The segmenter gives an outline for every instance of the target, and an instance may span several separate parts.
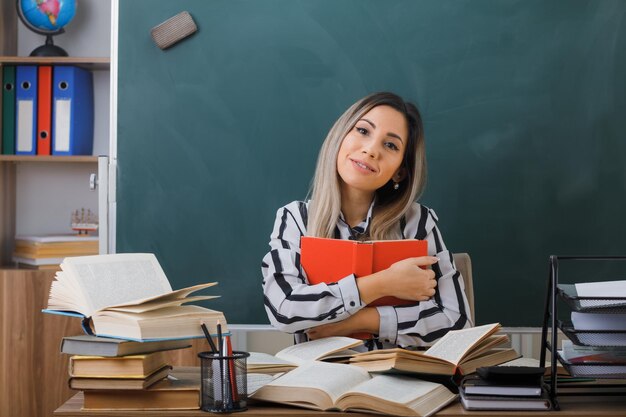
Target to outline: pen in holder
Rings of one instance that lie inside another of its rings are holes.
[[[232,354],[222,354],[215,352],[202,352],[198,354],[201,361],[201,410],[219,413],[227,413],[247,410],[247,358],[251,355],[247,352],[233,351]]]

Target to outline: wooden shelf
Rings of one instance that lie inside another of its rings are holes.
[[[110,58],[106,57],[40,57],[6,56],[0,56],[0,64],[25,65],[75,65],[94,70],[108,70],[110,67]]]
[[[33,155],[0,155],[0,162],[26,162],[33,163],[52,162],[75,163],[97,163],[99,157],[89,155],[67,156],[45,156],[41,155],[37,156]]]

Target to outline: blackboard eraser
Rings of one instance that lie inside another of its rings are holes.
[[[186,11],[184,11],[170,18],[151,29],[151,36],[158,47],[162,49],[166,49],[178,42],[191,35],[197,31],[197,27],[191,15]]]

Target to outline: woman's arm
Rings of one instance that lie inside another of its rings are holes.
[[[380,323],[379,338],[384,341],[404,346],[430,345],[450,330],[459,329],[473,325],[469,318],[469,306],[465,292],[463,280],[460,273],[454,266],[452,255],[447,249],[436,223],[438,219],[435,213],[423,206],[418,206],[419,213],[415,213],[414,221],[407,224],[407,230],[412,234],[404,234],[408,237],[414,237],[428,240],[429,254],[436,256],[440,259],[432,268],[437,282],[436,292],[434,296],[428,300],[405,306],[389,306],[377,307]]]
[[[429,242],[429,253],[438,255],[439,261],[432,265],[432,270],[424,270],[419,274],[415,274],[410,279],[416,281],[411,285],[427,282],[424,276],[432,277],[436,283],[429,295],[420,297],[420,302],[404,306],[365,307],[343,321],[324,325],[308,330],[307,333],[311,339],[333,336],[349,335],[358,332],[368,332],[378,335],[379,340],[403,346],[419,346],[430,345],[450,330],[471,326],[468,313],[469,307],[465,293],[462,277],[453,264],[452,254],[446,249],[436,224],[436,215],[431,211],[423,208],[421,223],[415,222],[416,229],[414,237],[425,239]],[[364,304],[368,303],[382,295],[374,289],[371,297],[365,294],[360,282],[371,280],[374,287],[384,284],[384,280],[376,281],[375,273],[370,277],[359,278],[358,282]],[[399,263],[403,267],[411,266],[411,262],[421,259],[424,267],[430,257],[424,257],[400,262],[388,269],[396,268]],[[404,296],[391,290],[391,294],[385,294],[407,299],[415,298],[419,295],[419,291],[412,295],[410,290],[405,291]],[[387,282],[387,287],[398,285],[393,279]],[[406,275],[412,274],[413,270],[407,270]],[[410,288],[409,284],[405,282],[405,288]],[[404,288],[399,286],[395,290]]]
[[[301,214],[307,212],[303,202],[294,202],[278,210],[275,223],[270,239],[270,250],[265,256],[262,263],[264,302],[268,317],[272,325],[282,331],[292,333],[323,324],[342,320],[357,312],[363,307],[354,275],[347,276],[334,284],[324,284],[308,285],[300,261],[300,237],[307,233]]]

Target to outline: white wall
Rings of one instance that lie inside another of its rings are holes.
[[[26,164],[19,164],[17,169],[16,224],[16,234],[68,233],[71,211],[84,207],[98,213],[97,191],[90,191],[88,185],[90,173],[97,173],[97,166],[93,164]],[[67,51],[70,56],[85,57],[108,57],[110,53],[111,4],[109,0],[79,0],[75,17],[65,28],[66,32],[54,37],[54,43]],[[94,71],[95,120],[94,145],[94,155],[109,155],[109,71]],[[43,44],[46,38],[31,31],[18,20],[18,56],[28,56],[33,49]]]

